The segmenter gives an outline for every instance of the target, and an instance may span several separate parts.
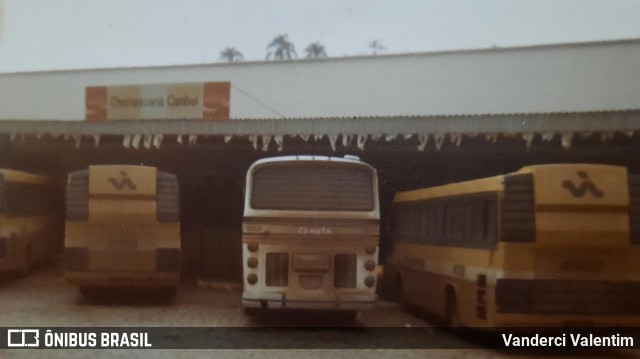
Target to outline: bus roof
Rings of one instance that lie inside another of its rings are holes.
[[[558,164],[544,164],[527,166],[523,167],[517,171],[508,174],[454,183],[395,193],[394,202],[405,202],[416,201],[426,199],[485,192],[496,192],[502,190],[505,175],[514,174],[531,173],[535,176],[541,173],[556,169],[562,169],[566,170],[571,168],[582,169],[588,168],[609,169],[624,168],[620,166],[593,164],[577,164],[562,163]]]
[[[143,168],[156,169],[157,171],[157,167],[153,166],[144,165],[126,164],[93,164],[88,166],[89,169],[99,169],[103,168],[107,169],[118,168]]]
[[[252,167],[267,163],[285,162],[302,161],[321,161],[326,162],[326,161],[358,164],[370,167],[367,163],[363,162],[356,156],[334,157],[327,156],[309,155],[294,155],[292,156],[282,156],[265,158],[258,160],[252,164],[251,168]]]
[[[18,170],[10,169],[0,169],[0,173],[1,173],[5,181],[10,182],[19,182],[28,183],[43,184],[47,184],[51,183],[51,179],[49,177],[42,175],[34,174]]]
[[[557,164],[548,164],[532,165],[523,167],[515,173],[531,173],[535,174],[541,171],[547,171],[557,169],[569,169],[573,168],[580,169],[590,169],[588,168],[604,170],[602,169],[616,169],[625,168],[622,166],[609,165],[597,164],[573,163],[559,163]]]
[[[504,175],[501,175],[492,177],[454,183],[438,186],[419,189],[395,193],[394,202],[405,202],[416,201],[425,199],[451,196],[483,192],[499,191],[502,187],[503,179]]]

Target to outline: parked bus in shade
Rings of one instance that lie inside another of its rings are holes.
[[[179,195],[178,183],[175,175],[159,171],[155,167],[128,165],[94,165],[85,170],[73,172],[68,175],[66,199],[65,272],[66,282],[78,285],[82,294],[90,294],[99,288],[154,288],[170,296],[175,295],[179,283],[181,255]]]
[[[336,310],[348,316],[354,316],[357,310],[371,307],[376,301],[376,282],[379,233],[379,209],[376,170],[352,155],[341,158],[318,156],[285,156],[258,160],[250,168],[247,174],[242,242],[243,252],[244,286],[242,302],[248,313],[274,309],[303,309]]]
[[[16,273],[23,275],[28,274],[35,264],[49,259],[62,249],[62,218],[56,205],[62,200],[56,196],[58,192],[54,182],[48,177],[10,169],[0,169],[0,271]]]
[[[551,164],[530,166],[510,174],[397,193],[394,199],[393,252],[385,268],[386,282],[394,287],[397,298],[408,305],[419,307],[444,318],[451,327],[633,326],[637,326],[640,317],[640,176],[629,175],[624,167],[587,164]]]

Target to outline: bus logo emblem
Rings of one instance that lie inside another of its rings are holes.
[[[122,190],[125,186],[129,187],[130,190],[135,190],[138,188],[137,187],[128,176],[128,173],[125,171],[120,171],[121,179],[120,181],[113,177],[109,177],[108,180],[116,190]]]
[[[578,171],[577,173],[581,180],[579,186],[577,186],[570,180],[564,180],[562,183],[562,187],[566,189],[570,192],[573,197],[581,198],[584,197],[587,192],[589,192],[596,198],[600,198],[603,196],[604,192],[597,188],[595,184],[591,181],[585,171]]]

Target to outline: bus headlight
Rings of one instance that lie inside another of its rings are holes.
[[[257,243],[248,243],[247,245],[247,249],[251,252],[255,252],[258,251],[259,247]]]
[[[258,280],[258,278],[256,274],[252,273],[247,276],[247,282],[252,285],[256,284]]]
[[[365,247],[365,253],[369,255],[371,255],[375,253],[376,252],[376,248],[374,247]]]
[[[248,267],[253,269],[257,268],[258,264],[258,259],[254,257],[249,257],[247,261],[247,265]]]
[[[376,264],[374,260],[370,259],[366,261],[364,265],[365,269],[369,271],[373,271],[376,267]]]
[[[365,278],[364,283],[366,286],[370,288],[374,286],[375,284],[375,278],[372,276],[370,275]]]

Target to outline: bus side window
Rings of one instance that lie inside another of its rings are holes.
[[[415,211],[418,222],[417,226],[418,226],[417,230],[418,234],[418,241],[421,243],[426,243],[427,239],[428,221],[427,223],[428,215],[428,208],[427,204],[423,202],[418,204]]]
[[[485,242],[485,230],[484,226],[485,210],[483,201],[478,200],[474,200],[473,202],[468,203],[468,210],[467,215],[469,234],[466,240],[474,247],[484,246]]]
[[[445,235],[447,242],[453,244],[459,244],[463,243],[464,227],[465,223],[464,218],[464,204],[460,202],[456,201],[446,205],[445,214],[445,223],[446,221]]]
[[[495,200],[485,200],[484,203],[484,231],[485,243],[490,244],[495,244],[497,241],[497,220],[498,222],[497,213],[497,204]]]
[[[418,204],[412,203],[410,206],[410,220],[409,224],[411,229],[410,234],[411,232],[411,241],[415,243],[419,241],[420,233],[420,208]]]
[[[445,226],[444,217],[444,207],[441,203],[437,203],[430,207],[428,221],[429,219],[429,230],[430,242],[434,243],[438,243],[443,241],[444,233],[444,224]]]
[[[6,204],[5,197],[5,185],[4,176],[1,172],[0,175],[0,214],[5,213],[5,202]]]
[[[400,240],[404,241],[408,241],[411,235],[412,231],[411,225],[412,223],[411,213],[411,209],[410,205],[406,204],[399,204],[396,210],[396,232]]]
[[[431,243],[432,241],[431,231],[432,231],[431,227],[432,227],[431,217],[432,205],[427,204],[426,206],[425,204],[424,223],[425,227],[424,242],[427,243]]]

